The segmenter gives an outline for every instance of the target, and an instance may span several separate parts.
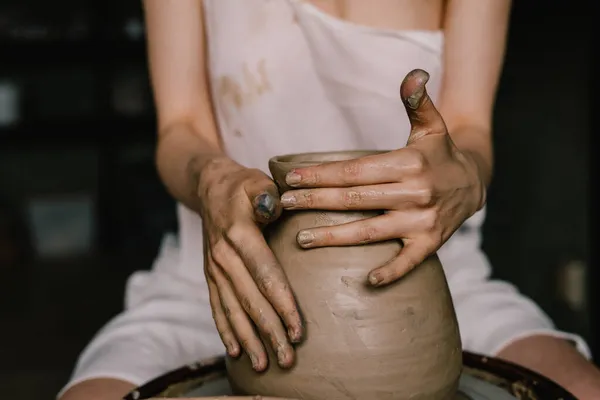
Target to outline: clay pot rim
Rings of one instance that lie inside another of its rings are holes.
[[[276,165],[281,168],[282,167],[296,165],[316,165],[329,162],[349,160],[365,156],[386,153],[392,150],[342,150],[340,151],[310,152],[302,153],[291,153],[272,157],[269,161],[269,165]]]

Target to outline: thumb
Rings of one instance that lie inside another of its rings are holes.
[[[279,192],[274,182],[265,176],[265,179],[253,186],[252,189],[247,191],[248,195],[253,207],[255,221],[262,225],[268,224],[276,220],[280,215],[282,211]]]
[[[426,84],[431,76],[425,71],[420,69],[416,69],[407,74],[400,87],[400,95],[403,101],[411,126],[411,132],[408,140],[408,144],[417,140],[424,136],[431,134],[443,134],[447,133],[446,126],[442,117],[434,105],[426,90]]]

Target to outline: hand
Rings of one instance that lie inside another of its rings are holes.
[[[449,135],[444,121],[427,94],[425,86],[429,76],[424,70],[413,70],[403,81],[400,91],[411,125],[411,131],[406,148],[347,161],[335,162],[292,170],[286,177],[287,184],[295,189],[284,193],[281,198],[284,209],[363,210],[385,210],[380,216],[336,226],[322,227],[301,231],[297,235],[297,242],[304,248],[353,245],[396,239],[402,240],[403,247],[398,256],[385,265],[370,272],[368,279],[372,285],[384,285],[397,280],[438,250],[464,221],[482,207],[485,201],[485,184],[474,159],[457,148]]]
[[[286,368],[293,364],[294,352],[291,343],[300,341],[303,333],[302,324],[295,300],[284,272],[266,242],[260,228],[277,219],[281,212],[278,190],[273,181],[259,170],[245,168],[227,158],[213,160],[203,168],[199,176],[198,194],[201,200],[201,212],[205,237],[205,272],[208,284],[213,315],[219,333],[229,355],[236,358],[240,353],[240,344],[250,358],[254,369],[260,372],[267,367],[268,359],[262,342],[254,328],[253,324],[272,347],[280,366]]]

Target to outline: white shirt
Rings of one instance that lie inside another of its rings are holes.
[[[435,103],[441,83],[442,69],[443,31],[390,31],[361,26],[340,20],[326,14],[308,3],[295,0],[204,0],[212,96],[223,142],[229,156],[247,167],[259,168],[268,173],[267,162],[271,156],[291,153],[359,149],[393,149],[405,146],[409,132],[409,123],[398,94],[400,82],[410,70],[420,68],[430,72],[428,91]],[[125,311],[107,324],[90,343],[81,356],[69,385],[92,378],[104,377],[121,379],[138,385],[181,365],[225,353],[213,321],[203,269],[202,225],[199,216],[179,205],[179,236],[167,235],[152,271],[135,273],[129,280],[126,291]],[[537,333],[544,333],[572,340],[585,355],[589,356],[589,349],[579,337],[555,331],[551,321],[534,303],[520,294],[508,283],[490,280],[490,264],[480,248],[480,228],[485,215],[482,210],[468,220],[444,245],[438,253],[444,267],[456,310],[464,349],[492,356],[513,340]]]

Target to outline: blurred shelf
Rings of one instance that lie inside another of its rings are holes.
[[[10,41],[0,41],[0,51],[3,67],[18,66],[40,66],[81,63],[108,63],[116,61],[146,61],[146,52],[145,41],[134,41],[111,39],[91,39],[80,41],[44,42]]]
[[[154,141],[156,133],[156,124],[153,117],[109,117],[107,118],[77,118],[52,121],[41,121],[33,123],[24,123],[9,127],[0,127],[0,148],[45,145],[57,145],[91,143],[97,144],[110,143],[117,141],[125,141],[145,139]]]

